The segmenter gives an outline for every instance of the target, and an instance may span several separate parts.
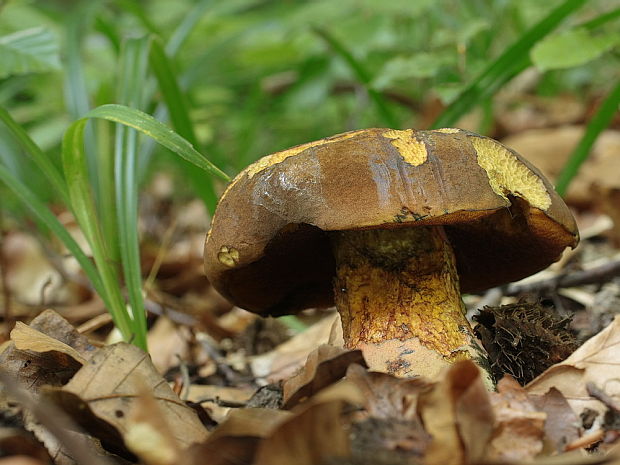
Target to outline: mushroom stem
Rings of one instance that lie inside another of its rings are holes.
[[[362,230],[335,232],[331,235],[336,264],[336,277],[334,281],[335,302],[342,319],[345,345],[350,348],[362,348],[365,356],[372,369],[392,373],[399,376],[434,376],[447,365],[458,360],[478,358],[478,348],[465,314],[465,308],[460,295],[459,281],[453,251],[441,226]]]

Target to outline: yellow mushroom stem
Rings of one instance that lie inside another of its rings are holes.
[[[453,251],[441,226],[428,226],[334,232],[331,239],[336,261],[336,276],[334,280],[335,302],[342,319],[344,341],[347,348],[361,348],[371,369],[390,373],[400,376],[422,376],[433,377],[446,366],[458,360],[477,358],[479,350],[465,315],[465,308],[460,295],[459,282]]]

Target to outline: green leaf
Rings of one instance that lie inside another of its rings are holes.
[[[119,283],[119,277],[114,265],[108,258],[110,254],[106,246],[100,223],[97,216],[91,185],[87,176],[86,157],[84,147],[84,131],[88,118],[82,118],[71,125],[65,133],[62,145],[62,159],[64,172],[68,187],[70,200],[73,213],[83,233],[91,248],[96,265],[100,275],[103,289],[101,294],[116,326],[127,341],[133,338],[132,322],[126,307]]]
[[[22,147],[45,175],[65,203],[68,203],[68,195],[64,179],[52,162],[43,152],[37,144],[32,139],[28,134],[11,116],[5,109],[0,107],[0,119],[6,126]]]
[[[186,96],[181,89],[173,65],[164,48],[158,40],[153,40],[150,56],[150,65],[157,79],[160,90],[169,112],[171,122],[176,132],[186,139],[194,146],[198,146],[198,142],[190,116],[189,106]],[[203,200],[210,214],[214,213],[218,198],[212,180],[203,176],[201,170],[196,170],[194,166],[184,163],[183,170],[190,180],[195,191]]]
[[[131,127],[152,138],[160,144],[212,175],[216,176],[227,182],[232,181],[229,176],[214,165],[195,149],[192,144],[165,125],[151,116],[143,112],[122,105],[108,104],[95,108],[86,114],[84,118],[99,118],[118,123]]]
[[[338,40],[328,31],[319,27],[313,27],[314,32],[326,42],[333,50],[348,66],[358,80],[365,88],[368,95],[375,105],[384,123],[389,127],[395,128],[399,127],[398,121],[392,112],[388,103],[382,94],[371,86],[372,77],[361,61],[357,59],[345,45]]]
[[[118,124],[116,128],[114,173],[115,178],[116,220],[121,261],[132,315],[132,330],[135,337],[134,343],[139,347],[146,348],[146,315],[142,293],[142,278],[140,262],[138,227],[138,191],[137,168],[137,133],[134,129]],[[147,37],[127,39],[123,44],[120,62],[118,101],[134,108],[140,108],[143,104],[144,84],[147,74],[147,67],[151,38]]]
[[[0,38],[0,78],[4,78],[12,75],[46,72],[60,69],[59,49],[57,40],[51,32],[44,28],[32,28],[1,37]]]
[[[475,106],[491,96],[515,76],[527,68],[530,64],[529,52],[535,44],[552,31],[567,17],[583,6],[586,0],[565,0],[545,17],[527,31],[498,57],[489,64],[454,100],[450,106],[446,108],[433,124],[432,128],[448,127],[453,125],[465,114],[472,110]]]
[[[379,90],[383,90],[391,86],[397,82],[417,78],[429,78],[436,75],[442,66],[449,64],[454,61],[451,55],[438,53],[419,53],[410,57],[400,56],[389,60],[378,75],[373,81],[372,86]]]
[[[577,28],[547,37],[541,41],[532,49],[531,56],[533,63],[542,71],[553,69],[569,68],[582,65],[598,57],[613,47],[620,42],[620,34],[595,35],[584,28]]]

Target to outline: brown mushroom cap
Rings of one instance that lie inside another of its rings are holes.
[[[478,291],[528,276],[556,261],[567,246],[574,247],[578,241],[578,231],[570,211],[542,174],[518,154],[492,139],[458,129],[443,129],[428,131],[377,129],[365,129],[341,134],[266,156],[248,167],[235,178],[220,200],[205,245],[206,273],[212,284],[224,295],[240,307],[262,314],[280,315],[311,307],[333,305],[332,283],[335,267],[328,232],[372,228],[420,227],[428,225],[442,225],[454,249],[462,292]]]

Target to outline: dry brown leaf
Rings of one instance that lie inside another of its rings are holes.
[[[351,364],[347,370],[346,378],[355,384],[364,395],[366,412],[372,417],[386,419],[398,418],[404,420],[417,420],[417,404],[420,393],[429,389],[432,385],[422,379],[409,379],[397,378],[388,374],[376,372],[369,372],[358,364]]]
[[[66,304],[76,304],[85,297],[85,289],[77,283],[65,280],[51,262],[40,243],[34,236],[21,232],[14,231],[6,234],[0,245],[3,249],[6,266],[7,285],[13,298],[17,301],[27,305]]]
[[[497,393],[491,393],[491,399],[496,419],[495,431],[487,451],[486,458],[491,461],[505,461],[509,462],[530,460],[537,456],[543,449],[544,427],[546,416],[544,412],[538,411],[528,396],[527,392],[512,377],[506,376],[497,385]]]
[[[532,394],[543,395],[553,387],[559,390],[567,400],[574,411],[579,414],[587,407],[603,413],[607,408],[598,401],[591,398],[587,393],[586,384],[590,382],[603,389],[608,395],[618,398],[620,394],[620,315],[617,315],[612,323],[598,334],[590,339],[565,360],[549,368],[526,386],[527,391]]]
[[[18,321],[11,333],[11,339],[18,350],[26,351],[28,350],[40,353],[55,352],[66,355],[70,358],[62,358],[66,361],[62,364],[59,357],[59,366],[63,368],[70,364],[70,359],[81,365],[85,364],[86,360],[74,349],[68,345],[28,326],[23,323]]]
[[[530,398],[533,402],[537,410],[546,413],[546,418],[544,427],[546,439],[552,442],[556,452],[561,452],[565,450],[565,446],[580,437],[580,430],[579,425],[581,422],[564,397],[561,392],[552,387],[544,396],[537,396],[531,395]]]
[[[73,337],[75,331],[64,319],[53,312],[47,311],[35,318],[31,324],[35,327],[29,327],[18,321],[11,334],[15,341],[8,342],[0,354],[0,365],[18,380],[22,386],[36,396],[43,385],[60,386],[65,384],[82,366],[85,361],[82,353],[88,354],[88,350],[84,349],[81,353],[73,347],[66,344],[35,329],[36,327],[49,331],[55,336],[61,337],[81,348],[85,347],[81,336]]]
[[[320,345],[328,343],[334,322],[340,318],[338,314],[334,313],[322,319],[303,332],[296,335],[287,341],[280,345],[274,350],[252,358],[250,362],[252,370],[256,378],[265,380],[270,383],[274,383],[288,378],[303,366],[309,354]]]
[[[478,460],[485,449],[492,433],[493,417],[487,393],[480,375],[480,370],[471,360],[456,363],[447,369],[438,383],[432,389],[420,394],[418,410],[427,432],[433,437],[425,457],[425,465],[459,465]]]
[[[359,364],[367,366],[360,350],[353,351],[323,344],[310,353],[304,366],[298,373],[283,383],[283,394],[284,408],[289,409],[326,387],[343,378],[350,364]]]
[[[254,408],[244,408],[231,411],[228,417],[216,428],[205,442],[192,446],[183,453],[178,463],[193,465],[203,465],[207,456],[209,459],[209,465],[239,465],[252,463],[258,445],[261,439],[269,436],[277,426],[293,416],[290,412],[281,410]]]
[[[9,427],[0,427],[0,450],[4,456],[16,456],[21,455],[30,457],[32,459],[37,459],[47,463],[49,456],[43,446],[33,438],[33,436],[22,429]],[[2,412],[3,416],[5,412]]]
[[[155,399],[149,390],[143,387],[134,402],[127,423],[127,431],[124,436],[124,441],[128,448],[134,453],[147,465],[172,465],[178,463],[181,451],[180,445],[174,436],[161,410],[159,402]]]
[[[348,432],[343,425],[343,407],[350,404],[361,405],[364,399],[362,394],[353,383],[347,380],[343,380],[323,390],[295,409],[294,416],[280,424],[269,437],[264,440],[259,444],[254,465],[288,465],[294,463],[298,465],[319,465],[329,458],[345,458],[350,456],[350,449]]]
[[[163,417],[182,448],[205,439],[208,434],[194,410],[183,403],[154,368],[148,355],[133,345],[120,343],[110,346],[106,346],[95,353],[87,365],[80,369],[66,386],[61,390],[53,390],[48,394],[60,405],[84,428],[103,440],[111,442],[122,450],[123,446],[119,436],[127,434],[129,413],[135,403],[141,386],[147,386],[156,398]]]
[[[147,339],[149,351],[153,364],[160,373],[166,373],[170,368],[178,366],[180,359],[185,361],[189,352],[189,331],[185,328],[174,324],[170,319],[165,316],[160,316],[149,330]]]
[[[291,418],[293,414],[287,411],[261,408],[244,408],[240,409],[232,410],[227,419],[214,430],[209,438],[209,441],[223,437],[247,437],[264,438],[269,436],[276,427],[286,420]]]
[[[0,465],[45,465],[48,461],[41,461],[28,456],[20,455],[15,456],[7,457],[0,459]]]
[[[81,334],[64,318],[54,310],[48,309],[42,312],[30,322],[29,326],[34,329],[39,331],[75,349],[83,358],[88,359],[96,349],[89,341],[88,338]]]
[[[247,387],[233,387],[213,385],[203,385],[191,384],[186,395],[186,400],[191,402],[198,403],[209,412],[209,414],[217,423],[221,423],[226,417],[231,410],[230,405],[237,405],[246,403],[252,396],[255,390]]]

